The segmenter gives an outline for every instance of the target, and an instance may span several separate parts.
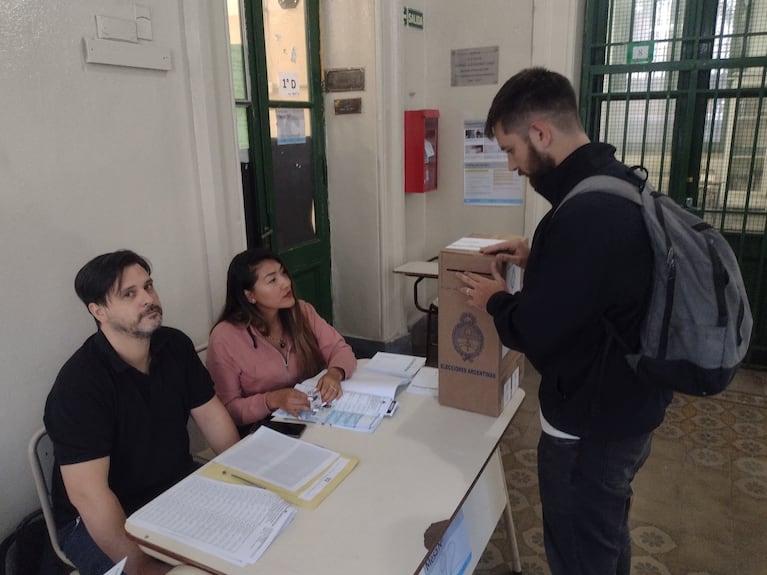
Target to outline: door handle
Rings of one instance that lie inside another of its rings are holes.
[[[265,240],[273,234],[273,229],[269,227],[266,227],[261,234],[261,239]]]

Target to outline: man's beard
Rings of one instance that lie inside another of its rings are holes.
[[[162,308],[158,305],[151,305],[141,313],[137,321],[127,324],[117,323],[111,324],[114,330],[139,339],[149,339],[154,332],[159,328],[162,322]],[[142,328],[141,323],[144,318],[156,312],[159,314],[159,322],[155,325]]]
[[[528,152],[528,164],[527,176],[532,187],[537,190],[539,185],[544,177],[552,171],[556,166],[554,159],[550,156],[539,153],[532,145],[529,145]]]

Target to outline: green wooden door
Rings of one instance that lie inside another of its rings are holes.
[[[268,246],[284,258],[295,280],[295,289],[301,298],[312,302],[322,316],[332,322],[330,247],[324,143],[324,125],[320,65],[318,0],[229,0],[230,28],[238,130],[248,246]]]
[[[620,159],[629,165],[643,164],[660,190],[699,214],[727,236],[739,259],[755,320],[752,342],[745,362],[753,367],[767,367],[767,179],[764,172],[767,155],[767,103],[765,99],[765,77],[767,73],[767,0],[587,0],[583,71],[581,90],[581,113],[591,138],[616,145]]]

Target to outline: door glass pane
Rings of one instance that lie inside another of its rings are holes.
[[[652,43],[651,62],[664,62],[677,59],[681,46],[683,19],[686,0],[614,0],[611,4],[610,13],[608,17],[608,30],[606,64],[611,65],[627,63],[631,43]]]
[[[307,57],[305,4],[304,0],[263,0],[264,34],[267,64],[268,96],[270,100],[309,102],[310,96],[308,81],[308,62]]]
[[[767,2],[756,0],[749,1],[737,0],[720,0],[718,4],[715,36],[714,41],[714,55],[721,58],[736,57],[762,57],[767,51]]]
[[[234,96],[236,100],[242,100],[247,99],[247,85],[246,80],[244,50],[242,39],[242,30],[239,0],[227,0],[227,6],[229,22],[228,25],[229,30]]]
[[[622,100],[603,102],[600,107],[600,128],[599,141],[612,143],[617,149],[616,156],[629,165],[642,165],[647,169],[651,180],[660,192],[668,193],[670,172],[670,151],[675,112],[675,100],[669,99],[651,99],[633,100],[629,102]]]
[[[275,230],[278,249],[283,250],[316,237],[315,210],[315,169],[313,160],[309,110],[279,108],[270,110],[270,122],[275,204]]]
[[[709,100],[706,118],[707,136],[704,149],[705,154],[700,181],[703,192],[700,196],[705,212],[706,221],[727,231],[763,233],[765,229],[765,213],[767,209],[767,180],[764,173],[767,154],[767,115],[760,111],[760,102],[758,98],[728,98]]]
[[[248,107],[238,105],[236,108],[236,126],[238,145],[240,158],[240,162],[249,162],[249,156],[248,152],[249,148],[249,132],[247,115]]]

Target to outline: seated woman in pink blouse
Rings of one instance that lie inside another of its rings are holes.
[[[327,372],[320,380],[317,387],[323,401],[331,401],[342,395],[340,382],[352,374],[356,366],[356,359],[351,348],[337,331],[321,318],[312,305],[294,296],[292,280],[282,261],[276,254],[264,249],[249,249],[235,256],[228,269],[226,297],[224,308],[210,335],[206,361],[217,394],[238,426],[246,426],[260,421],[279,408],[296,415],[311,408],[307,395],[292,388],[295,384],[327,368]]]

